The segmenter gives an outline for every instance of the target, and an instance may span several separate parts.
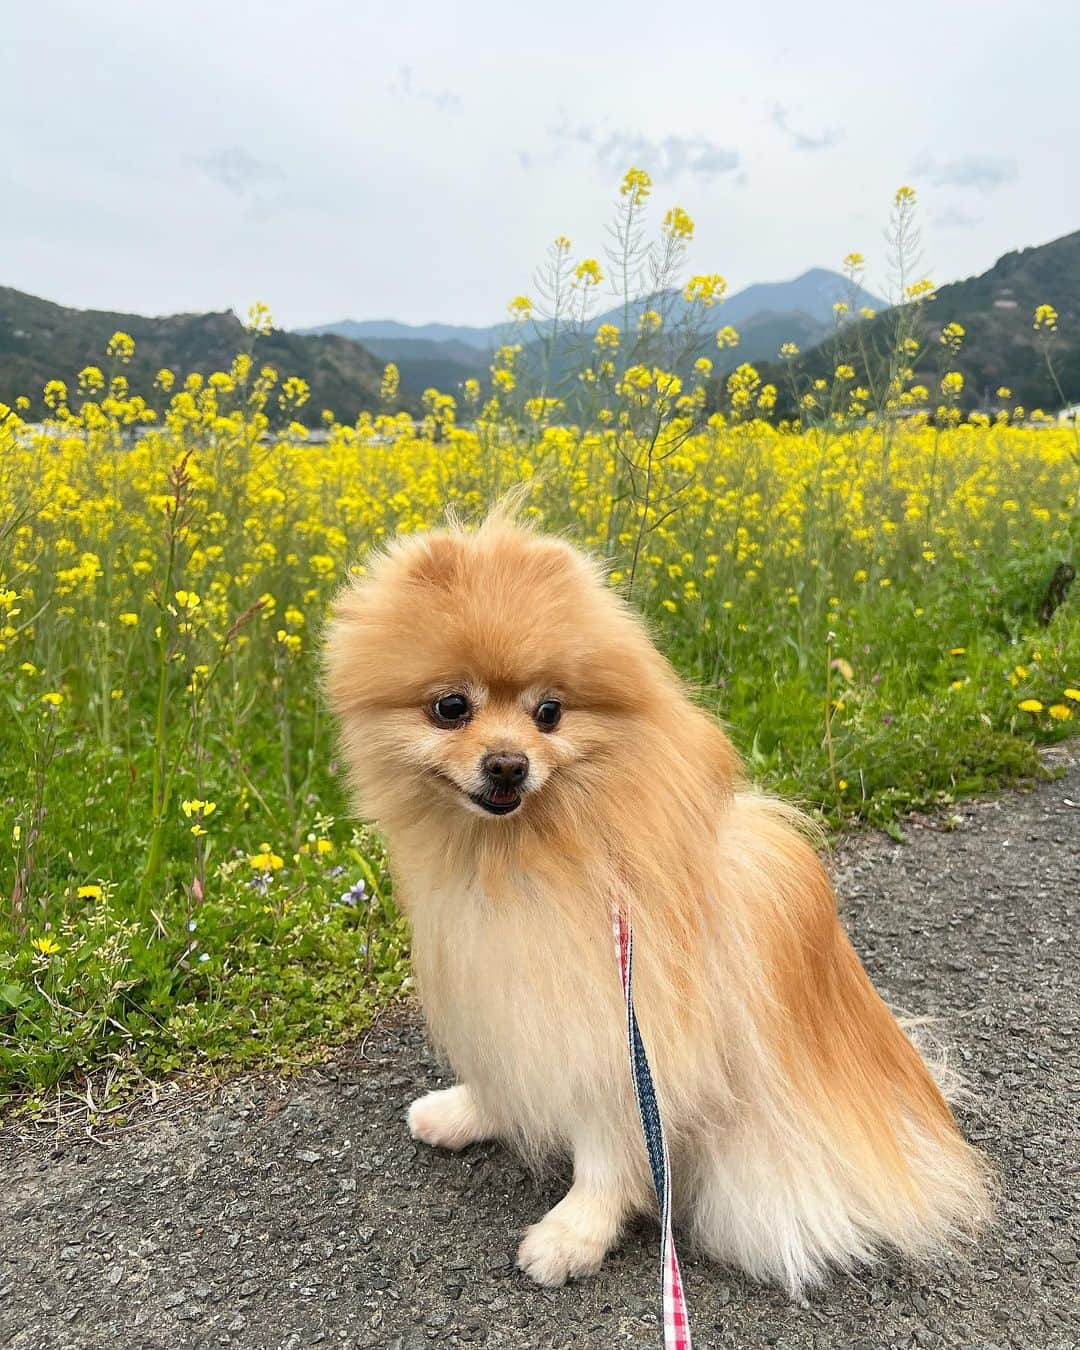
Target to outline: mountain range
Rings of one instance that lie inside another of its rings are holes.
[[[1050,303],[1058,313],[1057,334],[1050,345],[1053,364],[1066,404],[1080,403],[1080,230],[1047,243],[1006,253],[983,274],[941,287],[926,305],[922,323],[923,350],[914,363],[915,377],[936,395],[943,371],[956,368],[964,375],[964,389],[958,405],[968,410],[1020,405],[1027,409],[1056,410],[1063,402],[1047,367],[1044,349],[1032,323],[1037,306]],[[889,346],[894,317],[885,311],[863,324],[859,335],[867,352],[881,352]],[[831,377],[837,354],[830,343],[808,351],[804,346],[803,369],[809,377]],[[955,322],[965,330],[958,356],[948,355],[939,340],[942,328]],[[867,371],[848,343],[843,358],[855,367],[857,382],[864,383]],[[783,392],[786,383],[778,366],[762,366],[761,377],[773,379]],[[996,394],[1002,385],[1011,391],[1007,399]]]
[[[916,375],[934,391],[946,364],[965,375],[963,407],[994,407],[997,387],[1008,385],[1012,402],[1052,410],[1061,404],[1031,324],[1036,305],[1052,303],[1059,316],[1053,359],[1066,403],[1080,402],[1080,235],[1080,230],[1046,244],[1007,253],[983,274],[942,287],[924,309],[925,347],[916,364]],[[10,404],[20,393],[32,398],[32,416],[41,415],[41,388],[48,379],[62,378],[73,392],[78,371],[90,363],[106,367],[105,346],[114,331],[128,331],[136,340],[135,358],[125,370],[135,391],[148,391],[158,368],[206,374],[227,367],[251,339],[232,312],[153,317],[67,308],[11,288],[0,287],[0,400]],[[312,396],[300,416],[314,424],[325,407],[347,422],[376,405],[383,367],[391,359],[400,367],[402,406],[414,412],[426,387],[454,393],[465,378],[487,379],[491,352],[502,340],[522,341],[522,328],[348,320],[294,333],[278,329],[258,340],[256,361],[308,380]],[[747,286],[710,312],[709,348],[718,375],[742,361],[751,361],[783,390],[786,383],[774,362],[781,343],[796,342],[804,354],[800,361],[807,375],[829,377],[835,360],[833,303],[848,296],[845,278],[824,269],[814,269],[791,281]],[[883,302],[864,290],[854,296],[854,304],[880,311],[857,330],[867,350],[885,347],[894,319]],[[632,304],[631,324],[646,306],[669,309],[669,320],[677,320],[682,297],[671,292]],[[936,337],[950,321],[966,329],[959,358],[947,357]],[[712,329],[729,324],[740,332],[739,346],[719,352],[711,342]],[[605,321],[624,326],[622,307],[598,313],[589,323],[590,332]],[[570,370],[571,351],[557,349],[552,366]],[[866,377],[845,341],[845,360],[855,364],[860,382]],[[537,343],[546,330],[525,328]]]
[[[509,323],[481,328],[434,323],[411,325],[392,320],[344,320],[299,330],[304,335],[334,335],[360,342],[381,359],[398,365],[403,396],[415,399],[432,385],[448,392],[469,377],[485,377],[493,350],[503,342],[523,342],[527,346],[541,342],[552,332],[550,323],[540,322],[519,328]],[[774,356],[782,341],[794,341],[807,348],[822,340],[833,329],[833,304],[850,298],[850,288],[844,276],[818,267],[788,282],[756,283],[730,295],[715,311],[717,326],[731,325],[740,332],[739,348],[718,352],[710,345],[710,352],[722,372],[745,360],[758,361]],[[665,311],[670,326],[678,323],[687,306],[677,289],[631,302],[627,314],[621,304],[594,314],[584,326],[586,334],[593,334],[601,324],[636,325],[646,307]],[[557,371],[572,364],[572,338],[558,340],[551,361]],[[856,307],[865,306],[878,310],[887,303],[860,287],[853,296]]]
[[[110,368],[104,352],[111,336],[119,329],[135,339],[135,355],[123,370],[133,391],[148,395],[157,371],[166,366],[182,375],[227,370],[236,354],[249,348],[250,336],[232,311],[153,318],[125,313],[70,308],[0,285],[0,400],[10,404],[20,394],[30,397],[33,417],[42,413],[41,392],[46,380],[63,379],[74,401],[78,371],[89,365]],[[274,366],[283,378],[294,374],[306,379],[311,388],[310,401],[300,412],[301,420],[316,422],[323,408],[332,408],[338,417],[351,422],[361,411],[376,407],[384,363],[358,343],[336,336],[306,337],[277,329],[257,340],[257,363]]]

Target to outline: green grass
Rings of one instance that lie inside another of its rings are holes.
[[[108,750],[62,706],[32,753],[44,786],[37,888],[51,903],[29,902],[23,923],[0,926],[0,1067],[6,1104],[41,1108],[55,1086],[95,1074],[105,1105],[135,1091],[148,1075],[294,1061],[362,1032],[376,1008],[407,987],[407,934],[394,906],[378,837],[350,825],[330,727],[324,716],[294,725],[305,828],[289,833],[281,747],[272,700],[262,716],[247,718],[245,754],[205,745],[198,773],[200,798],[216,802],[197,865],[188,820],[178,811],[166,843],[171,865],[148,896],[138,897],[137,873],[147,845],[145,799],[150,751],[127,736]],[[765,626],[752,660],[746,655],[702,697],[726,720],[754,778],[816,809],[832,827],[868,821],[896,832],[907,810],[939,807],[1039,771],[1038,747],[1067,729],[1016,710],[1020,698],[1064,687],[1080,665],[1080,627],[1073,606],[1061,609],[1048,629],[1019,636],[1010,631],[1000,591],[974,581],[965,592],[954,583],[922,596],[898,592],[843,635],[852,678],[831,671],[833,764],[824,737],[828,645],[811,661],[777,622]],[[26,796],[25,715],[14,715],[0,728],[0,795],[10,806]],[[273,872],[252,867],[249,853],[217,842],[248,835],[253,850],[270,841],[283,865]],[[673,619],[660,638],[678,662],[693,637]],[[25,675],[6,696],[24,714],[37,695],[36,681]],[[288,677],[316,689],[316,664],[307,657]],[[27,937],[45,935],[59,947],[53,955],[34,952]],[[79,898],[78,888],[97,884],[104,894]],[[691,678],[703,675],[691,658],[680,662]],[[194,796],[194,764],[180,776]],[[354,900],[342,898],[360,879],[365,891]],[[1028,673],[1014,684],[1006,676],[1018,666]],[[318,839],[332,841],[333,852],[314,851]]]

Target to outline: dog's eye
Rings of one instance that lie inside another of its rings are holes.
[[[434,719],[441,725],[449,727],[463,724],[469,717],[472,710],[469,701],[464,695],[455,693],[441,696],[433,702],[431,709]]]
[[[542,702],[535,711],[534,719],[541,730],[549,731],[557,727],[561,719],[562,711],[562,704],[557,699],[549,699]]]

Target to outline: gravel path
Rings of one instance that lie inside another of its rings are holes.
[[[647,1225],[633,1231],[596,1279],[555,1292],[533,1288],[513,1268],[517,1232],[558,1198],[559,1179],[536,1184],[501,1147],[480,1146],[459,1157],[438,1155],[409,1141],[401,1119],[409,1099],[439,1080],[414,1017],[385,1018],[360,1048],[296,1079],[248,1078],[166,1117],[149,1111],[137,1128],[104,1141],[0,1132],[0,1345],[32,1350],[47,1347],[377,1347],[394,1350],[477,1344],[499,1347],[656,1347],[656,1234]],[[687,1263],[687,1282],[698,1347],[1075,1347],[1080,1345],[1078,1239],[1080,1074],[1077,1054],[1080,875],[1080,764],[1072,763],[1065,777],[1023,794],[960,808],[955,830],[913,823],[906,846],[878,837],[847,842],[835,860],[843,910],[860,952],[886,998],[911,1013],[935,1012],[978,1096],[964,1115],[965,1129],[998,1161],[1005,1181],[1001,1222],[964,1267],[919,1272],[893,1265],[836,1282],[799,1305],[713,1265]]]

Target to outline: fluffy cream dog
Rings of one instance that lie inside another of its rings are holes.
[[[337,600],[328,641],[329,689],[361,810],[382,827],[390,844],[399,898],[412,923],[414,970],[430,1033],[456,1074],[458,1085],[420,1097],[407,1114],[414,1137],[451,1150],[500,1137],[534,1160],[559,1150],[572,1154],[574,1180],[565,1198],[523,1235],[518,1263],[535,1280],[552,1286],[596,1271],[630,1215],[655,1208],[628,1069],[622,993],[612,946],[612,904],[624,904],[634,924],[636,1005],[670,1142],[677,1219],[701,1251],[793,1291],[891,1247],[914,1257],[935,1253],[974,1231],[990,1212],[988,1168],[962,1137],[927,1065],[872,986],[838,920],[834,894],[797,811],[746,787],[734,749],[711,717],[696,707],[631,610],[612,593],[598,567],[563,541],[530,532],[498,512],[476,531],[453,528],[396,541]]]

